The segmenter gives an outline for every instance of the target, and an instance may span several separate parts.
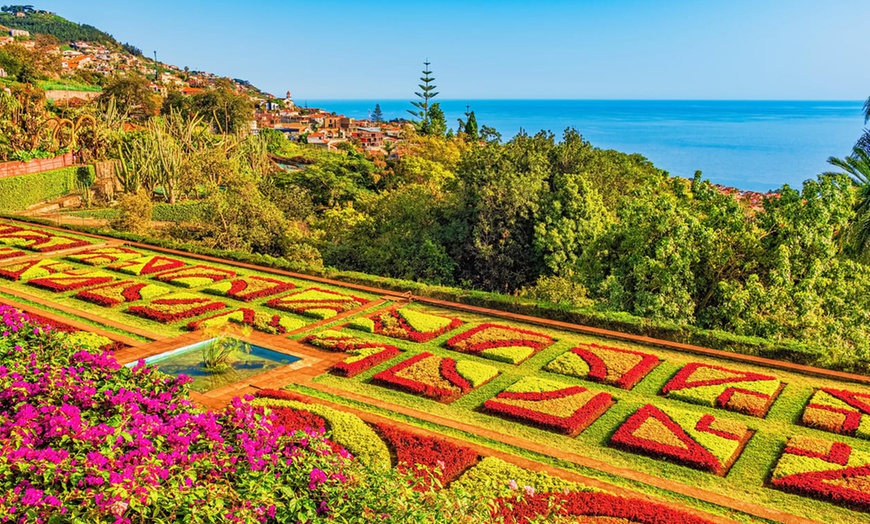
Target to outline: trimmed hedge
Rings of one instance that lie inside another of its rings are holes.
[[[76,191],[77,173],[81,166],[71,166],[65,168],[39,173],[16,176],[0,179],[0,209],[7,212],[22,211],[34,204],[45,201],[49,201],[69,194]],[[93,167],[86,167],[93,172]]]
[[[205,211],[203,203],[198,201],[192,201],[173,204],[161,203],[153,205],[153,220],[157,221],[176,222],[189,222],[201,219],[204,215]],[[78,217],[112,220],[118,217],[119,211],[113,208],[82,210],[70,212],[67,215]]]

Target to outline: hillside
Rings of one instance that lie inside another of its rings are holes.
[[[23,17],[16,16],[16,12],[0,12],[0,24],[11,29],[27,30],[32,34],[49,34],[55,36],[60,41],[80,41],[98,43],[116,46],[120,46],[119,42],[111,35],[92,26],[73,22],[55,14],[46,12],[26,12]],[[17,6],[3,6],[7,8]]]

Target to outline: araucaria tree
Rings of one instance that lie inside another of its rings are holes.
[[[419,79],[422,83],[418,85],[420,91],[414,93],[420,100],[411,102],[415,108],[407,111],[416,118],[415,125],[419,133],[427,135],[431,133],[431,109],[430,100],[434,99],[439,93],[435,91],[436,87],[433,83],[435,79],[432,75],[432,71],[428,68],[431,64],[427,59],[424,64],[423,76]]]

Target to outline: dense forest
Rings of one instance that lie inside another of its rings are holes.
[[[0,13],[0,25],[13,29],[27,30],[32,34],[49,34],[54,36],[62,42],[75,41],[82,41],[118,45],[120,44],[110,35],[90,25],[75,23],[53,14],[42,12],[30,12],[20,18],[15,16],[16,11],[12,8],[29,6],[3,6],[7,9]]]

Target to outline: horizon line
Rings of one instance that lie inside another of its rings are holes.
[[[642,102],[835,102],[864,103],[865,99],[771,99],[738,98],[732,99],[724,98],[720,99],[706,98],[441,98],[435,101],[517,101],[601,101]],[[405,98],[304,98],[294,97],[303,102],[307,100],[326,101],[363,101],[367,102],[388,101],[404,101],[413,100],[409,97]]]

